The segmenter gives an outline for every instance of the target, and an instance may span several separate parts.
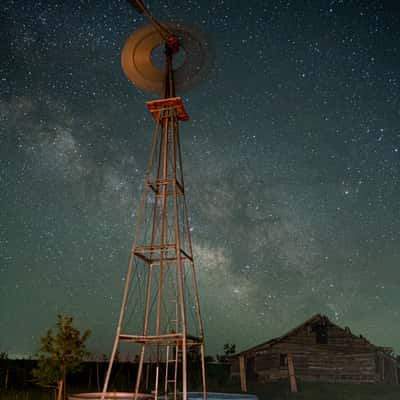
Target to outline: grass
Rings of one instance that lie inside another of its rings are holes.
[[[400,385],[374,384],[314,383],[306,382],[302,383],[298,383],[298,393],[290,393],[289,382],[278,382],[280,383],[260,384],[248,384],[248,392],[258,395],[259,400],[400,400]],[[229,385],[209,385],[208,390],[217,392],[240,393],[240,386],[237,384]]]
[[[16,389],[6,390],[0,390],[0,400],[54,400],[54,395],[51,391],[38,388],[31,388],[29,389],[19,389],[21,390]]]
[[[400,385],[367,384],[313,383],[300,383],[298,389],[298,393],[290,393],[288,383],[277,383],[262,386],[258,385],[249,387],[249,391],[256,393],[260,400],[351,400],[400,400]]]
[[[400,385],[366,384],[350,384],[308,383],[300,383],[298,393],[290,393],[288,382],[259,385],[257,384],[249,385],[248,391],[257,395],[260,400],[400,400]],[[31,388],[33,389],[0,391],[0,400],[54,400],[54,396],[50,391],[37,388]],[[231,393],[240,393],[240,387],[236,384],[209,385],[208,391]],[[77,392],[74,388],[70,388],[70,392]]]

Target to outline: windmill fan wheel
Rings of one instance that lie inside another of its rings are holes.
[[[155,50],[164,45],[164,40],[156,29],[151,25],[147,25],[132,33],[126,40],[121,53],[121,62],[122,68],[127,78],[139,88],[145,91],[159,94],[163,92],[165,76],[165,71],[155,64],[152,55]],[[178,38],[180,49],[183,49],[184,54],[184,58],[182,63],[174,69],[174,77],[176,89],[180,91],[185,91],[204,78],[210,70],[212,57],[211,47],[205,36],[195,29],[178,24],[164,23],[163,25]]]

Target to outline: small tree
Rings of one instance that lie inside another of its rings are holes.
[[[236,350],[236,345],[234,344],[230,344],[228,343],[224,345],[224,354],[227,356],[234,354],[235,354]]]
[[[83,358],[89,355],[86,349],[85,343],[91,332],[87,330],[81,335],[79,330],[73,326],[73,318],[69,316],[58,315],[56,325],[56,332],[55,336],[50,328],[46,335],[41,338],[41,346],[39,352],[39,358],[37,366],[32,372],[33,377],[40,386],[57,388],[57,400],[65,399],[66,387],[66,378],[68,373],[77,371],[82,363]]]
[[[205,358],[205,363],[208,364],[206,363],[211,363],[215,361],[215,360],[214,356],[210,355],[206,355]]]
[[[226,362],[229,355],[235,354],[236,350],[236,345],[234,344],[225,343],[223,348],[224,350],[224,354],[222,355],[217,355],[216,357],[218,362]]]
[[[8,386],[9,370],[8,357],[8,353],[6,352],[1,352],[0,355],[0,378],[4,369],[4,376],[5,374],[4,383],[4,389],[7,390]]]

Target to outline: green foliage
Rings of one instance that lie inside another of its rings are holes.
[[[236,345],[234,344],[230,344],[228,343],[224,345],[224,354],[227,355],[231,355],[236,353]]]
[[[210,355],[206,355],[205,358],[205,363],[208,363],[215,362],[215,360],[214,356]]]
[[[46,335],[41,338],[41,344],[39,354],[38,366],[32,372],[33,377],[38,384],[42,386],[53,387],[60,381],[64,381],[67,374],[78,370],[84,358],[89,355],[86,349],[85,343],[91,332],[87,330],[81,335],[79,330],[73,326],[73,318],[69,316],[58,315],[56,325],[56,333],[49,329]]]
[[[187,354],[187,360],[189,364],[195,364],[200,362],[201,360],[201,355],[200,348],[196,346],[192,346],[194,347],[189,347]]]

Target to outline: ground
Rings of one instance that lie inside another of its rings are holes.
[[[249,392],[257,395],[260,400],[346,400],[396,400],[400,399],[400,385],[366,384],[340,384],[318,383],[299,383],[299,393],[290,393],[288,382],[283,382],[266,385],[249,385]],[[5,391],[0,390],[0,400],[53,400],[54,398],[51,393],[42,389],[31,389],[27,390],[13,390]],[[209,385],[209,391],[222,392],[231,392],[240,393],[240,388],[236,385],[231,384],[229,385]],[[75,390],[73,388],[69,389],[74,392],[81,391],[88,391],[87,387],[82,387]]]

